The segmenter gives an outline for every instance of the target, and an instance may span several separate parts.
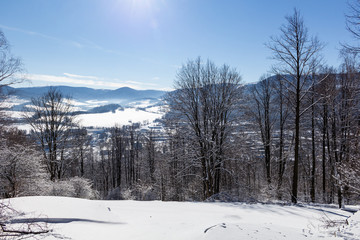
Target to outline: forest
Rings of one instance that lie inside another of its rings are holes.
[[[295,9],[293,13],[286,17],[278,35],[270,37],[266,45],[272,51],[273,67],[255,84],[244,84],[239,72],[227,65],[217,65],[213,62],[199,57],[183,64],[174,80],[174,91],[168,92],[163,99],[164,118],[157,120],[161,127],[144,129],[139,122],[105,129],[101,134],[92,135],[77,121],[70,99],[55,88],[39,98],[33,98],[31,106],[24,109],[23,118],[31,127],[31,132],[25,132],[13,127],[7,116],[2,116],[0,136],[0,197],[5,198],[35,195],[66,196],[93,199],[122,199],[180,201],[215,201],[336,203],[340,208],[347,204],[359,203],[360,189],[360,102],[359,47],[342,44],[340,54],[343,63],[338,67],[327,66],[321,54],[324,45],[317,37],[310,35],[300,12]],[[0,80],[3,86],[15,84],[20,81],[18,77],[23,68],[20,58],[13,56],[5,36],[0,31]],[[359,16],[360,9],[355,6],[352,14],[347,17],[348,28],[355,38],[360,39]],[[2,102],[6,105],[6,95]]]

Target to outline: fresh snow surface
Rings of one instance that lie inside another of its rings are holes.
[[[133,108],[127,108],[124,110],[116,110],[115,113],[111,112],[104,113],[88,114],[82,114],[77,116],[77,120],[80,120],[80,124],[85,127],[112,127],[116,125],[127,125],[131,122],[142,122],[147,121],[151,122],[158,118],[162,117],[162,114],[158,113],[149,112]]]
[[[340,237],[343,237],[343,239],[360,239],[360,212],[357,212],[354,216],[350,217],[347,221],[347,223],[342,229],[341,227],[337,235]]]
[[[180,202],[142,201],[105,201],[89,200],[59,197],[23,197],[10,200],[11,206],[26,214],[17,216],[15,222],[21,222],[22,218],[33,220],[37,223],[48,222],[48,227],[52,230],[50,234],[43,236],[47,239],[74,239],[78,240],[123,239],[139,240],[143,239],[206,240],[258,239],[262,240],[287,239],[295,240],[304,239],[359,239],[359,227],[360,215],[325,206],[286,206],[266,204],[218,203]],[[349,225],[344,224],[347,219]]]
[[[136,101],[128,104],[131,105],[129,106],[136,107],[145,108],[151,105],[151,100],[143,100],[141,101]]]
[[[15,127],[21,130],[25,131],[29,133],[32,129],[31,125],[30,124],[26,124],[22,123],[24,124],[14,124],[10,126]]]

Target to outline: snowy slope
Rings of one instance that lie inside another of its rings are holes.
[[[173,202],[167,202],[153,201],[149,202],[129,201],[96,201],[59,197],[23,197],[11,199],[12,206],[27,214],[17,217],[17,222],[21,222],[20,218],[34,218],[37,222],[46,221],[53,230],[51,234],[46,236],[46,239],[55,239],[61,237],[79,240],[104,239],[154,239],[158,240],[162,239],[187,240],[195,239],[212,240],[219,239],[223,240],[234,239],[290,239],[294,240],[303,239],[360,239],[355,235],[351,235],[352,228],[348,225],[349,229],[345,231],[350,237],[341,238],[334,236],[339,226],[331,228],[325,228],[329,219],[338,222],[343,222],[352,214],[338,209],[326,207],[266,205],[259,204],[221,203]]]

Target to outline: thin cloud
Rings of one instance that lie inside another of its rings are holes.
[[[58,42],[65,44],[68,44],[74,46],[78,48],[82,48],[86,46],[85,45],[80,43],[80,42],[70,40],[66,40],[48,35],[37,32],[26,30],[18,28],[11,27],[3,25],[0,24],[0,28],[6,29],[12,31],[20,32],[29,35],[36,36]]]
[[[64,73],[65,76],[70,78],[74,78],[87,79],[97,80],[101,80],[101,78],[94,76],[89,76],[79,75],[67,73]]]
[[[101,78],[94,76],[87,76],[65,73],[61,76],[50,75],[40,74],[28,74],[25,78],[33,82],[43,81],[56,84],[71,85],[77,85],[96,88],[117,89],[115,88],[128,87],[140,90],[149,89],[145,86],[150,86],[155,87],[153,86],[159,86],[153,83],[147,83],[132,81],[131,80],[127,81],[121,81],[118,79],[109,79]]]
[[[93,49],[105,52],[106,53],[114,54],[120,56],[127,57],[131,57],[135,59],[138,59],[136,58],[135,58],[131,55],[105,48],[89,40],[84,38],[80,38],[82,42],[70,40],[67,40],[55,37],[41,33],[27,30],[19,28],[12,27],[0,24],[0,28],[2,28],[8,30],[22,33],[28,35],[32,36],[36,36],[56,42],[64,44],[70,45],[77,48],[84,48]]]
[[[104,48],[101,46],[92,41],[91,41],[88,39],[82,37],[80,38],[79,38],[86,46],[90,48],[104,51]]]
[[[156,65],[163,66],[179,68],[177,65],[169,65],[169,64],[157,61],[155,59],[143,57],[135,57],[134,55],[125,53],[120,51],[109,49],[99,45],[94,42],[89,40],[90,39],[82,38],[78,38],[82,41],[81,42],[72,40],[67,40],[37,32],[31,31],[25,29],[17,28],[0,24],[0,28],[7,29],[7,30],[19,32],[27,35],[36,36],[53,41],[59,43],[69,45],[78,48],[83,48],[92,49],[104,52],[105,53],[112,54],[123,57],[132,58],[132,59]]]
[[[158,86],[157,84],[144,82],[132,81],[128,80],[130,81],[125,81],[125,83],[137,85],[154,86]]]

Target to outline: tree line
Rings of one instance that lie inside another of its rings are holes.
[[[262,201],[281,200],[295,203],[299,201],[329,203],[338,203],[339,207],[359,200],[360,188],[359,138],[360,130],[359,96],[360,84],[358,61],[358,48],[344,45],[341,54],[342,64],[337,68],[327,67],[320,56],[324,45],[315,37],[310,36],[300,12],[295,9],[293,14],[286,17],[286,23],[281,26],[279,35],[271,37],[267,45],[272,52],[274,67],[255,84],[244,84],[238,71],[226,65],[218,66],[211,61],[198,58],[185,63],[175,77],[175,91],[167,93],[164,99],[165,113],[163,118],[158,121],[162,130],[153,127],[144,128],[138,123],[132,123],[126,126],[115,126],[98,133],[90,134],[76,122],[70,99],[53,87],[44,96],[32,100],[31,107],[25,109],[24,118],[32,129],[30,134],[3,126],[1,133],[2,144],[0,169],[1,193],[4,198],[32,194],[46,194],[109,199],[131,199],[148,200],[155,199],[179,201],[191,200]],[[348,17],[348,27],[356,36],[358,19],[356,12]],[[19,64],[12,71],[18,71]],[[353,6],[354,11],[360,8]]]

